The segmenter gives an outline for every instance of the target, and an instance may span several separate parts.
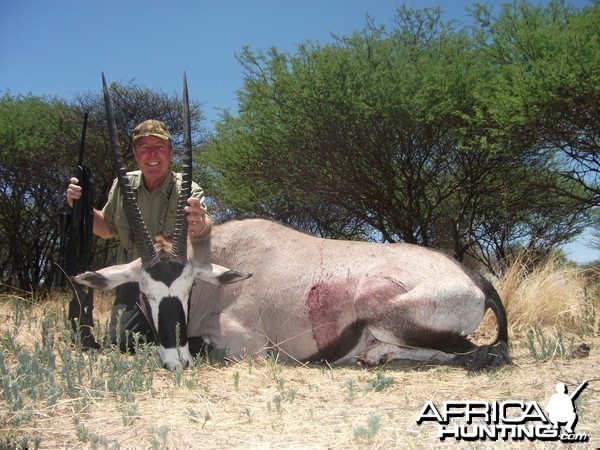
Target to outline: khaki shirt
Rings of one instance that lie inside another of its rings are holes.
[[[145,187],[141,170],[126,173],[135,196],[144,221],[149,233],[152,238],[162,234],[172,236],[175,224],[178,199],[181,188],[182,178],[180,173],[173,173],[167,177],[161,186],[150,194]],[[120,186],[115,178],[109,193],[107,202],[103,209],[104,216],[114,237],[120,238],[120,243],[117,252],[117,264],[126,263],[137,259],[139,255],[133,241],[128,222],[123,209],[123,203]],[[199,199],[204,205],[204,197],[203,190],[193,181],[191,196]]]

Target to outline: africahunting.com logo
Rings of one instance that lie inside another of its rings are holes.
[[[589,383],[585,381],[576,387],[572,394],[568,394],[567,388],[563,382],[556,385],[556,393],[552,395],[545,406],[545,411],[534,401],[512,400],[500,401],[445,401],[440,408],[431,401],[426,402],[417,416],[416,423],[420,425],[426,422],[433,422],[437,424],[437,436],[442,441],[449,439],[470,441],[481,440],[512,440],[516,441],[533,440],[573,442],[586,442],[590,438],[585,434],[576,434],[575,429],[578,418],[574,401]]]

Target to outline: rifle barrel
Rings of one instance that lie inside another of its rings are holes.
[[[83,124],[81,140],[79,149],[78,166],[81,166],[83,162],[84,149],[85,145],[86,133],[88,120],[89,112],[86,111],[84,114],[84,122]]]
[[[587,380],[585,381],[583,381],[570,396],[571,400],[575,400],[584,388],[587,386],[588,382]]]

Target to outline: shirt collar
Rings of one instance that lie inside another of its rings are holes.
[[[137,192],[140,186],[144,186],[145,190],[145,183],[143,182],[143,178],[141,170],[130,172],[131,177],[130,178],[131,187],[134,192]],[[171,189],[170,190],[171,185],[174,181],[174,176],[173,172],[170,172],[161,185],[156,191],[161,191],[164,195],[168,195]]]

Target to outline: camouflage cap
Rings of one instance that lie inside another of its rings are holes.
[[[139,139],[143,137],[150,136],[158,137],[163,140],[171,140],[171,136],[166,126],[162,121],[154,120],[150,119],[143,122],[136,126],[133,132],[133,136],[132,143],[134,143]]]

